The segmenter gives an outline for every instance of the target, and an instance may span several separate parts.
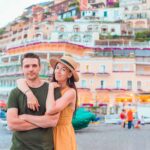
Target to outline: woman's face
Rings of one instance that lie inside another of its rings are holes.
[[[62,82],[66,82],[68,79],[69,78],[73,75],[72,74],[71,72],[64,64],[58,63],[56,66],[54,73],[55,74],[55,78],[59,83],[59,81]]]

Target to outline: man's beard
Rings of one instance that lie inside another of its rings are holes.
[[[27,75],[26,78],[31,81],[33,81],[37,79],[38,77],[38,75],[34,75],[34,77],[30,77],[30,75]]]

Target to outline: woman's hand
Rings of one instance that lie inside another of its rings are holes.
[[[56,82],[52,82],[50,83],[49,84],[49,88],[53,88],[53,89],[61,86]]]
[[[30,91],[26,93],[27,99],[27,107],[32,110],[35,111],[39,111],[39,108],[40,106],[38,101],[34,94],[33,94],[31,90]]]

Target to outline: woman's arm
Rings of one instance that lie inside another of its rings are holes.
[[[27,97],[27,106],[28,108],[33,110],[33,111],[37,110],[38,111],[39,110],[39,106],[40,106],[37,99],[34,94],[33,94],[31,90],[28,86],[26,82],[26,79],[18,79],[17,82],[17,86]]]
[[[74,102],[75,104],[76,96],[76,91],[74,89],[70,89],[64,94],[63,95],[63,96],[56,100],[55,101],[54,94],[54,88],[56,88],[55,84],[54,83],[50,83],[49,85],[49,89],[46,103],[46,113],[49,114],[54,114],[60,112],[70,104]]]

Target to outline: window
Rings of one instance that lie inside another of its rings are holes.
[[[82,80],[81,82],[81,86],[82,88],[86,88],[87,87],[87,83],[86,80]]]
[[[73,9],[72,14],[71,16],[75,16],[76,14],[76,10],[74,10]],[[83,16],[84,16],[84,15],[83,14]]]
[[[120,80],[116,80],[116,84],[115,87],[116,89],[120,89],[121,87],[121,81]]]
[[[88,25],[87,27],[87,31],[92,31],[93,29],[91,25]]]
[[[104,11],[104,17],[107,17],[107,11]]]
[[[91,88],[93,86],[94,82],[93,78],[92,80],[91,78]]]
[[[101,28],[101,32],[103,33],[107,33],[108,29],[109,28]]]
[[[100,88],[104,89],[105,87],[105,82],[106,81],[102,80],[100,82]]]
[[[119,71],[118,65],[114,65],[113,67],[113,71]]]
[[[85,12],[82,12],[82,16],[85,16]]]
[[[72,36],[70,40],[76,42],[81,42],[81,38],[80,35],[76,35],[76,34]]]
[[[89,70],[89,65],[86,65],[86,72],[90,71]]]
[[[92,36],[90,35],[84,35],[83,37],[83,41],[86,42],[90,42],[92,40]]]
[[[128,90],[132,90],[132,81],[128,80],[130,81],[127,81],[127,88]]]
[[[137,81],[137,90],[141,90],[142,85],[141,81]]]
[[[100,73],[105,73],[106,72],[105,68],[106,69],[105,65],[101,65],[100,68]]]
[[[73,27],[74,32],[80,32],[80,27],[76,25],[74,26]]]
[[[125,64],[123,67],[123,71],[131,71],[130,66],[129,64]]]
[[[115,32],[115,29],[113,28],[112,27],[111,32]]]

